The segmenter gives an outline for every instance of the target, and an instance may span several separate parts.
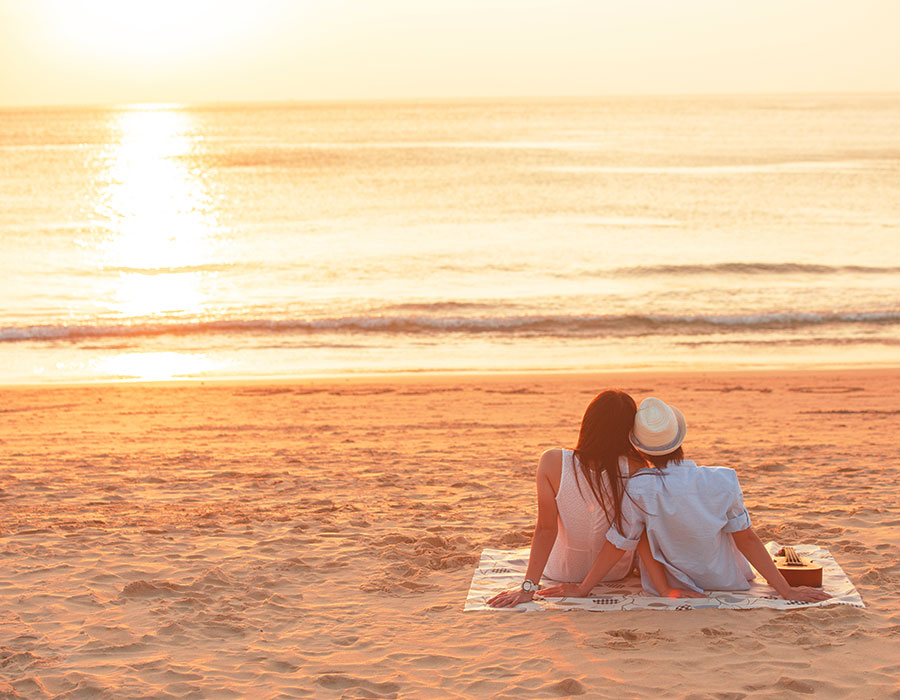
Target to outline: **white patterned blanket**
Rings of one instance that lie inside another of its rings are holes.
[[[818,607],[839,604],[866,607],[855,587],[827,550],[813,545],[795,545],[795,549],[799,555],[810,558],[823,566],[823,589],[834,597],[826,601],[815,603],[806,603],[781,599],[762,577],[757,575],[748,591],[722,591],[710,592],[707,598],[687,599],[670,599],[651,596],[644,594],[638,577],[630,577],[621,581],[600,583],[588,598],[570,598],[536,599],[529,603],[510,608],[491,609],[485,602],[501,590],[517,588],[523,579],[528,564],[529,548],[510,550],[485,549],[472,579],[464,610],[511,610],[515,611],[542,610],[573,610],[606,611],[643,609],[664,610],[686,610],[706,608],[739,609],[765,608],[792,609],[799,607]],[[770,553],[780,549],[778,543],[769,542],[766,546]],[[553,585],[545,578],[541,585]]]

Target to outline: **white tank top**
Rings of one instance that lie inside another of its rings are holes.
[[[581,582],[589,571],[606,540],[606,533],[610,524],[603,508],[594,495],[572,450],[563,449],[560,482],[556,497],[558,512],[558,533],[544,571],[545,577],[562,582]],[[604,581],[620,579],[628,575],[632,568],[634,552],[627,552],[603,579]],[[626,457],[619,457],[620,474],[626,476],[630,473]],[[604,487],[608,488],[608,481],[604,474]]]

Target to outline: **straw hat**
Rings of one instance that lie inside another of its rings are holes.
[[[676,408],[666,404],[658,398],[648,397],[642,401],[635,417],[633,429],[629,436],[632,445],[641,452],[651,455],[664,455],[677,449],[682,443],[686,435],[686,424],[683,414]]]

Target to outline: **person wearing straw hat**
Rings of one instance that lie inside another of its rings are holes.
[[[669,586],[696,592],[715,590],[746,590],[754,576],[750,564],[786,599],[813,602],[830,598],[824,591],[808,587],[791,587],[778,570],[751,524],[736,472],[731,468],[700,466],[684,458],[683,445],[687,430],[685,418],[679,410],[654,397],[643,399],[636,413],[629,441],[653,466],[631,474],[626,487],[626,497],[622,499],[622,528],[613,522],[605,535],[609,544],[621,553],[634,550],[645,532],[653,558],[663,565]],[[592,588],[605,573],[604,569],[615,556],[601,553],[587,577],[572,590],[557,586],[539,591],[542,596],[573,595]],[[647,591],[658,592],[655,579],[641,566],[642,584]]]
[[[531,601],[535,595],[543,575],[557,581],[579,581],[588,574],[600,552],[611,561],[597,581],[622,578],[631,571],[633,554],[616,550],[605,538],[611,521],[621,521],[621,503],[627,477],[631,472],[646,467],[646,461],[628,441],[637,407],[633,398],[623,391],[612,389],[600,393],[591,401],[584,414],[577,444],[574,449],[549,449],[541,455],[536,474],[538,513],[525,578],[520,587],[499,592],[486,601],[492,607],[507,608]],[[703,597],[695,592],[671,589],[662,566],[653,559],[645,538],[636,548],[639,555],[647,558],[646,572],[661,590],[674,597]]]

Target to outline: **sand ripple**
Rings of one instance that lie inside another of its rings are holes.
[[[264,698],[597,698],[896,697],[900,633],[897,488],[898,376],[860,372],[789,375],[624,376],[614,383],[666,397],[690,416],[689,451],[703,462],[733,465],[740,472],[747,503],[763,540],[818,542],[828,547],[858,585],[869,609],[842,607],[790,611],[493,615],[461,612],[473,566],[482,548],[527,546],[534,517],[533,469],[542,449],[574,442],[583,405],[609,378],[416,379],[390,386],[347,383],[301,386],[119,387],[5,391],[0,468],[0,698]]]

